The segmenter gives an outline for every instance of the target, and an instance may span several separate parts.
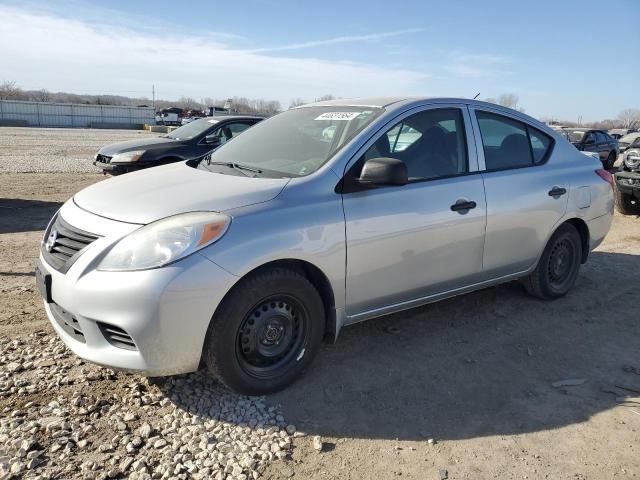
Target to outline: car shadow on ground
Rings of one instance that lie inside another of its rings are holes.
[[[514,282],[345,328],[336,344],[325,346],[311,368],[294,384],[282,392],[267,397],[269,404],[279,404],[287,421],[306,433],[332,437],[420,440],[431,437],[443,440],[514,434],[553,429],[586,421],[592,416],[617,405],[616,396],[602,390],[615,385],[640,390],[640,376],[622,370],[625,365],[639,366],[640,325],[629,304],[640,305],[640,255],[595,252],[583,269],[575,288],[564,298],[551,302],[540,301],[527,295],[518,283]],[[553,387],[551,383],[568,379],[587,379],[578,386]],[[193,374],[190,383],[210,382],[203,374]],[[181,408],[192,409],[181,402],[174,396],[173,401]]]
[[[57,210],[60,209],[63,203],[36,200],[0,198],[0,234],[37,231],[41,231],[45,229],[48,223]]]

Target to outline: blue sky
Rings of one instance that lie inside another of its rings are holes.
[[[0,0],[0,80],[16,80],[22,87],[92,93],[107,93],[150,96],[151,84],[155,84],[158,97],[176,99],[181,96],[224,98],[231,96],[276,99],[286,108],[293,98],[300,97],[308,101],[327,93],[343,97],[378,95],[473,96],[480,91],[480,98],[495,97],[503,93],[516,93],[527,113],[535,116],[587,121],[615,117],[624,108],[640,108],[640,64],[635,60],[640,46],[640,0],[576,1],[413,1],[304,1],[246,0],[242,2],[178,1],[157,0],[153,2],[114,0],[107,2],[73,1]]]

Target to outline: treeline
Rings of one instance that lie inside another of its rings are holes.
[[[0,100],[17,100],[50,103],[68,103],[94,105],[132,106],[151,106],[155,104],[156,110],[171,107],[178,107],[188,110],[204,110],[213,106],[227,109],[234,113],[257,113],[272,114],[281,110],[281,103],[276,100],[252,99],[241,97],[235,97],[227,99],[215,99],[211,97],[205,97],[198,101],[191,97],[183,97],[174,101],[158,99],[154,102],[147,96],[131,97],[119,95],[102,95],[76,94],[64,92],[52,92],[45,89],[37,90],[25,90],[21,88],[13,81],[0,82]]]

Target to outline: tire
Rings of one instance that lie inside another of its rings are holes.
[[[544,300],[551,300],[564,296],[574,285],[579,272],[582,255],[582,241],[579,233],[573,225],[565,223],[556,230],[548,242],[535,270],[527,277],[521,281],[529,294]]]
[[[616,209],[623,215],[640,215],[640,201],[634,201],[631,194],[626,194],[616,187],[614,191]]]
[[[604,164],[604,168],[607,170],[613,170],[616,159],[616,155],[615,151],[611,151],[613,152],[610,152]]]
[[[273,268],[253,274],[240,281],[224,299],[215,313],[208,329],[203,353],[203,357],[208,370],[234,391],[248,395],[261,395],[276,392],[291,384],[310,364],[320,348],[324,334],[325,318],[324,306],[319,293],[306,277],[294,271],[282,268]]]

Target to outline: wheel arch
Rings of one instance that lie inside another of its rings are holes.
[[[558,226],[559,227],[564,224],[570,224],[574,226],[578,232],[581,238],[582,254],[581,262],[582,264],[586,263],[589,254],[590,244],[590,235],[588,226],[584,220],[576,217],[567,220]]]
[[[220,305],[227,297],[238,285],[242,279],[261,271],[274,268],[282,268],[294,271],[306,277],[318,291],[324,306],[325,312],[325,333],[324,338],[325,342],[331,343],[335,342],[337,335],[337,320],[335,295],[330,281],[325,273],[315,265],[305,260],[290,258],[270,261],[254,268],[238,278],[234,285],[226,293],[216,309],[214,316],[217,312]]]

